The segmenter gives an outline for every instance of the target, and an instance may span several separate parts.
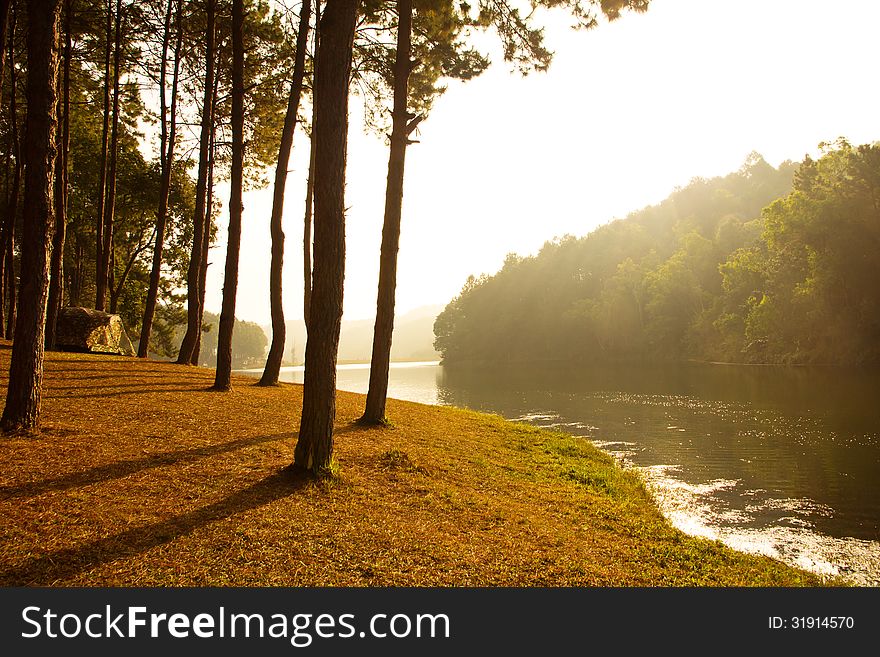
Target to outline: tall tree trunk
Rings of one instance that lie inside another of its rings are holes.
[[[17,294],[17,284],[14,265],[14,235],[10,234],[6,242],[6,256],[8,264],[5,270],[4,284],[7,314],[6,312],[6,322],[4,334],[7,341],[13,338],[18,303]],[[17,165],[15,175],[18,180],[14,186],[16,191],[14,195],[16,202],[10,205],[17,209],[18,188],[20,185],[20,180],[22,167]]]
[[[241,236],[244,145],[244,46],[243,41],[244,11],[243,0],[232,0],[232,139],[231,192],[229,206],[229,221],[222,304],[218,332],[217,362],[213,390],[224,391],[230,389],[232,352],[232,340],[234,328],[238,277],[240,240]]]
[[[6,52],[5,47],[8,34],[9,17],[12,0],[0,0],[0,84],[1,86],[5,71],[5,58]]]
[[[113,78],[112,121],[109,152],[109,166],[107,176],[107,196],[104,208],[103,231],[103,239],[101,263],[102,267],[96,282],[97,292],[98,310],[104,310],[106,301],[107,286],[111,273],[111,256],[113,237],[117,181],[118,139],[120,119],[120,82],[121,70],[122,20],[122,0],[116,0],[115,32]]]
[[[6,55],[6,46],[8,35],[9,20],[11,0],[0,0],[0,89],[2,89],[5,71]],[[3,247],[6,238],[5,223],[0,227],[0,328],[5,324],[5,287],[3,283],[5,279],[6,259],[6,252]],[[10,210],[8,205],[10,181],[10,159],[12,148],[9,148],[5,154],[6,169],[4,201],[8,201],[5,210]],[[14,85],[10,85],[11,94],[15,93]]]
[[[306,350],[302,414],[298,439],[295,450],[294,467],[320,474],[331,468],[335,411],[336,362],[343,305],[343,289],[345,262],[345,209],[344,196],[348,123],[348,99],[354,34],[359,0],[328,0],[320,25],[320,40],[315,81],[316,123],[313,130],[316,143],[313,299]]]
[[[397,48],[394,73],[394,93],[385,207],[380,259],[380,268],[368,395],[362,422],[376,424],[385,422],[385,414],[394,318],[396,282],[402,208],[405,158],[409,135],[418,124],[420,119],[408,113],[407,108],[409,76],[413,65],[410,59],[412,23],[412,0],[397,0],[398,13]]]
[[[160,156],[162,176],[160,186],[160,195],[156,226],[156,233],[151,272],[137,356],[143,358],[147,357],[161,274],[161,268],[168,209],[176,136],[176,118],[178,87],[183,31],[181,20],[182,14],[182,0],[178,0],[175,21],[177,28],[177,36],[175,45],[170,108],[170,117],[166,117],[165,86],[166,79],[167,52],[170,36],[172,15],[174,0],[169,0],[163,42],[160,82],[162,135]]]
[[[25,176],[24,213],[21,269],[22,273],[22,286],[12,352],[6,403],[0,424],[5,432],[36,429],[39,424],[44,348],[45,317],[48,288],[49,264],[54,217],[53,196],[53,182],[56,151],[56,85],[58,69],[58,28],[60,9],[59,0],[30,0],[28,6],[27,57],[28,67],[25,157],[27,163]]]
[[[307,181],[305,209],[303,227],[303,317],[307,332],[309,323],[312,291],[312,230],[315,160],[315,146],[314,133],[310,139],[310,157]],[[312,125],[314,126],[314,111]]]
[[[8,41],[10,68],[10,80],[9,123],[8,142],[5,157],[6,168],[4,201],[5,205],[5,212],[0,232],[0,332],[6,324],[6,314],[8,297],[7,280],[7,270],[12,270],[14,266],[12,256],[8,257],[6,245],[13,237],[17,207],[18,185],[14,182],[10,185],[12,178],[20,178],[20,154],[17,136],[16,90],[16,78],[14,62],[14,38],[16,18],[14,8],[10,13],[8,0],[3,0],[3,4],[0,8],[2,15],[2,40],[0,40],[0,53],[2,53],[4,63]],[[3,71],[0,67],[0,88],[2,88]],[[11,29],[8,21],[11,13]]]
[[[321,13],[320,0],[317,0],[315,8],[315,25],[313,49],[312,108],[312,133],[310,137],[310,149],[303,231],[303,317],[307,332],[309,323],[312,289],[312,230],[315,160],[315,147],[314,130],[316,111],[316,105],[314,101],[314,79],[319,41],[319,27]]]
[[[113,246],[113,234],[111,230],[109,234],[110,244],[110,248],[107,254],[108,269],[107,286],[108,293],[114,289],[116,278],[116,250]],[[115,308],[112,304],[112,299],[109,307],[109,311],[111,314],[116,312]]]
[[[56,216],[50,270],[50,280],[47,307],[46,334],[46,348],[54,350],[57,320],[63,301],[63,264],[67,217],[67,210],[69,190],[68,169],[70,134],[70,80],[72,49],[71,22],[72,0],[64,0],[64,30],[65,38],[62,80],[62,94],[59,110],[62,123],[61,132],[61,144],[57,159],[55,208]]]
[[[103,277],[106,270],[103,260],[103,255],[105,212],[107,189],[107,178],[111,107],[110,109],[111,69],[111,57],[113,45],[113,21],[112,0],[107,0],[107,8],[105,32],[106,36],[104,64],[103,107],[102,139],[99,179],[97,194],[96,227],[96,245],[95,274],[96,290],[95,309],[104,310],[104,299],[106,282]]]
[[[204,96],[202,105],[201,128],[194,219],[194,231],[193,242],[187,274],[187,328],[179,350],[177,364],[189,364],[201,330],[201,321],[202,313],[200,305],[199,282],[202,253],[205,210],[206,185],[210,139],[213,122],[214,94],[214,80],[215,0],[206,0],[206,35]]]
[[[270,272],[270,305],[273,337],[264,370],[259,385],[277,385],[285,343],[286,331],[282,297],[282,283],[284,240],[282,221],[284,198],[289,164],[301,95],[305,68],[305,58],[308,41],[309,24],[311,11],[310,0],[303,0],[298,30],[293,75],[276,167],[273,203],[270,219],[270,226],[272,242]]]
[[[213,218],[214,180],[214,172],[216,152],[215,135],[215,127],[211,127],[210,156],[207,181],[205,222],[202,241],[201,262],[199,272],[199,289],[198,287],[200,313],[199,318],[199,329],[190,362],[191,365],[198,366],[199,362],[203,332],[202,328],[205,304],[207,272],[209,264],[208,259]],[[215,82],[214,99],[216,104],[217,91],[216,79]]]
[[[9,145],[9,140],[7,140],[7,147],[3,155],[4,165],[4,186],[2,199],[4,207],[4,214],[0,220],[0,328],[5,324],[5,287],[2,283],[5,279],[6,255],[4,246],[6,237],[6,212],[9,212],[9,208],[10,186],[12,177],[11,168],[12,160],[11,153],[12,149]],[[2,84],[0,84],[0,95],[2,95]],[[2,98],[0,98],[0,106],[2,106]]]
[[[9,104],[11,145],[15,162],[14,166],[12,190],[9,200],[4,235],[4,250],[6,264],[2,283],[4,287],[4,298],[7,305],[5,332],[6,339],[12,339],[16,322],[17,303],[16,290],[16,281],[14,261],[15,227],[22,174],[24,164],[22,159],[21,144],[18,127],[17,92],[17,78],[14,62],[14,40],[17,11],[13,4],[10,25],[9,51],[10,67],[10,83],[12,91]]]

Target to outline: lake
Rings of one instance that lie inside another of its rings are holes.
[[[460,366],[444,367],[434,362],[392,364],[389,397],[498,413],[508,418],[585,437],[643,475],[660,508],[675,526],[689,533],[723,541],[736,549],[765,554],[825,575],[839,575],[856,584],[880,586],[880,372],[829,368],[687,364],[668,366],[579,366],[522,365],[493,369]],[[336,383],[340,389],[366,393],[369,375],[369,365],[339,365]],[[282,369],[281,380],[302,383],[302,367]]]

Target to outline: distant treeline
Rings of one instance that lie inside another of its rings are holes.
[[[265,362],[266,354],[269,341],[266,333],[258,324],[236,318],[232,342],[233,351],[232,356],[232,368],[252,368],[262,366]],[[199,365],[215,368],[217,361],[219,315],[205,311],[203,319],[200,338]],[[186,324],[178,324],[173,326],[173,333],[170,341],[175,344],[179,344],[186,329]],[[159,359],[174,357],[170,354],[151,353],[151,357]]]
[[[880,145],[853,146],[842,140],[823,147],[822,158],[772,167],[759,154],[752,154],[740,170],[724,177],[694,180],[661,203],[602,226],[583,238],[566,237],[548,242],[534,258],[509,255],[500,271],[492,276],[470,277],[459,294],[435,320],[435,346],[446,361],[593,360],[698,360],[761,363],[819,363],[862,364],[880,361]]]

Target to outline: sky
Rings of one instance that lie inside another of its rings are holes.
[[[582,236],[604,223],[661,200],[693,178],[723,175],[739,168],[753,150],[773,164],[819,154],[818,143],[844,137],[856,144],[880,140],[880,87],[876,83],[876,25],[880,24],[880,3],[875,0],[653,0],[647,14],[629,14],[589,31],[570,31],[571,19],[559,10],[542,15],[547,46],[556,54],[548,72],[521,77],[497,56],[495,40],[480,35],[478,44],[495,62],[481,77],[466,83],[450,82],[408,149],[397,289],[397,314],[427,305],[444,305],[458,293],[469,275],[497,272],[507,254],[534,255],[546,241],[568,234]],[[362,107],[356,97],[351,103],[347,182],[345,321],[374,317],[388,152],[384,138],[363,133]],[[269,325],[269,218],[272,189],[246,192],[236,317]],[[284,307],[287,319],[302,318],[302,232],[309,140],[297,131],[285,203]],[[211,250],[206,307],[217,313],[221,304],[227,216],[224,204],[217,246]],[[218,196],[228,199],[228,187],[218,187]]]

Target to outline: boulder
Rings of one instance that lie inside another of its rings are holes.
[[[107,313],[80,307],[65,307],[60,310],[57,321],[56,336],[56,347],[63,350],[113,354],[129,356],[134,356],[135,352],[119,315]]]

